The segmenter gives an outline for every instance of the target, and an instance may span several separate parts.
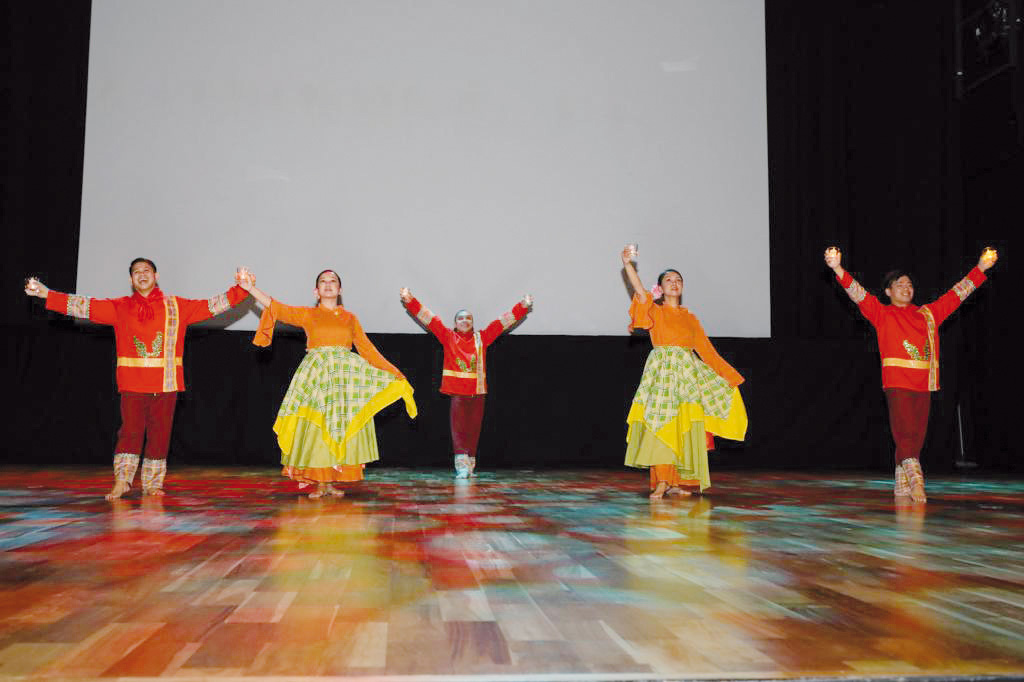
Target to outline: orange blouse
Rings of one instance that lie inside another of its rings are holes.
[[[654,346],[676,346],[695,349],[702,361],[732,386],[737,386],[745,379],[717,353],[704,331],[697,317],[683,306],[656,305],[649,294],[642,300],[638,295],[633,298],[629,311],[631,319],[629,330],[640,329],[648,329]]]
[[[277,320],[303,329],[307,337],[307,349],[328,346],[339,346],[351,349],[354,344],[360,356],[372,366],[389,372],[402,379],[404,375],[382,356],[366,335],[355,315],[341,307],[331,310],[321,306],[313,307],[289,306],[272,299],[270,305],[264,309],[253,343],[258,346],[269,346],[272,342],[274,327]]]

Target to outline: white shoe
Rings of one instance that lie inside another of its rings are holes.
[[[471,469],[470,468],[470,459],[468,455],[464,454],[459,454],[454,456],[454,465],[457,479],[465,479],[469,477]]]

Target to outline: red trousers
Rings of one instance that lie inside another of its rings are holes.
[[[157,393],[132,393],[126,392],[121,394],[121,408],[122,424],[119,431],[115,454],[124,453],[142,455],[143,441],[145,440],[145,458],[150,459],[166,459],[168,451],[177,396],[177,392]]]
[[[891,432],[895,445],[895,460],[897,464],[908,458],[918,459],[926,437],[930,408],[931,397],[930,392],[888,387],[885,391],[888,405]]]
[[[465,454],[475,458],[482,425],[486,394],[470,395],[451,395],[450,418],[450,427],[454,454]]]

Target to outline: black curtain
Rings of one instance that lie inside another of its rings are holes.
[[[822,264],[824,247],[835,243],[843,249],[845,266],[867,287],[879,295],[878,283],[884,273],[900,265],[914,271],[920,303],[946,290],[976,262],[978,253],[966,250],[960,235],[963,228],[958,129],[951,50],[953,30],[952,2],[930,2],[926,13],[918,2],[814,2],[787,0],[767,2],[769,162],[770,166],[772,291],[772,332],[774,337],[845,337],[866,333],[867,326],[852,313],[845,296],[832,284],[833,276]]]
[[[3,227],[4,248],[0,250],[0,323],[26,323],[40,316],[22,295],[23,278],[33,273],[60,290],[73,290],[76,281],[84,144],[88,55],[91,2],[80,0],[1,0],[0,5],[0,41],[2,128],[0,135],[4,168],[0,192],[0,219]]]

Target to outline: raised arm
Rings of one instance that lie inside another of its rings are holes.
[[[181,312],[181,319],[186,324],[192,324],[203,321],[222,314],[226,312],[243,301],[248,297],[248,292],[239,285],[236,275],[236,284],[228,289],[225,293],[217,295],[207,299],[188,299],[177,297]]]
[[[872,324],[876,323],[882,310],[882,305],[876,297],[863,288],[841,265],[842,253],[837,247],[828,247],[825,252],[825,264],[832,269],[839,283],[844,289],[849,297],[858,307],[860,311]]]
[[[940,324],[959,307],[961,303],[986,281],[987,277],[984,273],[994,265],[999,257],[995,249],[985,248],[979,260],[977,266],[952,287],[948,292],[935,301],[925,305],[933,314],[936,324]]]
[[[632,260],[637,257],[632,245],[627,245],[622,251],[621,256],[624,270],[635,295],[642,300],[646,300],[648,293],[641,281]]]
[[[246,268],[239,268],[236,272],[236,281],[239,287],[245,290],[265,308],[271,305],[271,297],[255,286],[255,275]]]
[[[500,335],[525,317],[532,309],[534,298],[530,295],[526,293],[521,300],[514,305],[512,309],[504,313],[497,319],[491,322],[481,333],[481,341],[486,346],[493,342]]]
[[[441,319],[419,301],[415,297],[408,288],[403,287],[400,292],[400,298],[407,311],[412,315],[423,325],[442,343],[446,343],[448,338],[453,332],[445,326]]]
[[[252,295],[263,307],[263,311],[260,317],[259,324],[253,339],[253,344],[262,347],[269,346],[272,342],[275,325],[279,321],[304,328],[309,319],[310,309],[302,307],[289,306],[274,300],[267,294],[255,286],[255,275],[245,268],[239,268],[236,274],[237,286]]]

